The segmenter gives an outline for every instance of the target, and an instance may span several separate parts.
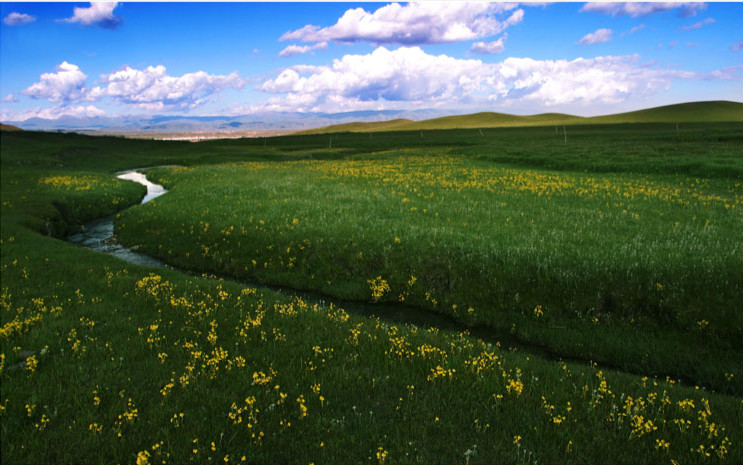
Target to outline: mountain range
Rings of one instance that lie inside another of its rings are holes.
[[[87,117],[65,116],[55,119],[32,118],[22,121],[4,121],[4,123],[13,125],[25,130],[126,133],[178,133],[201,132],[229,132],[275,130],[299,130],[315,128],[329,125],[362,122],[377,122],[400,118],[413,121],[423,120],[452,114],[448,111],[430,109],[409,111],[402,110],[360,111],[333,113],[269,112],[235,116],[195,116],[173,115],[107,117]]]

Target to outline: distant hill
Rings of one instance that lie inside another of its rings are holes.
[[[631,123],[674,122],[722,122],[743,121],[743,103],[724,101],[706,101],[669,105],[631,112],[588,118],[588,122],[595,123]]]
[[[393,120],[378,122],[359,122],[340,124],[302,131],[296,134],[313,134],[333,132],[371,132],[390,131],[405,130],[409,125],[417,123],[409,119],[395,119]]]
[[[22,129],[12,125],[4,124],[0,123],[0,130],[7,131],[22,131]]]
[[[361,122],[323,127],[301,132],[300,134],[314,134],[340,132],[360,132],[405,131],[443,129],[509,127],[589,124],[648,123],[725,122],[743,121],[743,103],[724,101],[708,101],[677,104],[618,114],[593,117],[585,117],[556,113],[548,113],[526,116],[489,112],[442,117],[420,121],[393,120],[386,122],[365,123]]]

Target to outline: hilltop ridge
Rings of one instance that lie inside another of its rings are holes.
[[[364,123],[360,122],[328,126],[299,132],[298,134],[316,134],[340,132],[361,132],[404,131],[444,129],[511,127],[589,124],[650,123],[726,122],[743,121],[743,103],[727,101],[704,101],[669,105],[622,113],[591,117],[584,117],[559,113],[546,113],[524,116],[503,113],[487,112],[441,117],[419,121],[413,121],[400,119],[383,122]]]

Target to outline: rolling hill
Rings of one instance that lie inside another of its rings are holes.
[[[413,121],[401,119],[384,122],[365,123],[361,122],[327,126],[301,132],[298,134],[315,134],[344,132],[414,131],[418,130],[509,127],[590,124],[653,123],[723,122],[743,121],[743,103],[726,101],[710,101],[677,104],[624,113],[592,117],[583,117],[558,113],[548,113],[526,116],[487,112],[453,116],[448,116],[420,121]]]

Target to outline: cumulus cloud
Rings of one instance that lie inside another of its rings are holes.
[[[580,58],[573,60],[536,60],[528,58],[508,58],[499,63],[491,64],[472,59],[458,59],[443,55],[431,55],[416,47],[402,47],[393,51],[380,47],[366,55],[346,55],[329,66],[290,67],[256,88],[261,91],[276,94],[257,110],[332,111],[381,108],[431,107],[468,103],[508,105],[512,103],[531,102],[543,107],[570,104],[614,104],[635,96],[648,95],[670,87],[672,80],[699,78],[695,73],[675,70],[661,70],[639,64],[639,56]]]
[[[122,18],[114,16],[113,11],[118,5],[118,2],[91,2],[89,7],[75,7],[73,10],[73,17],[62,19],[61,22],[78,23],[87,26],[95,25],[107,29],[116,29],[122,22]]]
[[[27,14],[15,12],[12,12],[3,19],[3,23],[10,26],[17,26],[27,24],[35,21],[36,19],[35,17]]]
[[[504,34],[502,37],[495,41],[491,42],[476,42],[472,45],[470,50],[474,53],[483,54],[495,54],[500,53],[504,50],[505,46],[504,42],[507,38],[507,34]]]
[[[174,109],[186,110],[204,103],[208,97],[228,88],[242,88],[244,82],[236,72],[226,75],[212,75],[202,71],[185,74],[179,77],[167,75],[165,66],[159,65],[140,70],[127,66],[120,70],[110,74],[101,76],[102,86],[93,88],[88,94],[88,98],[93,100],[105,97],[110,97],[120,103],[130,104],[145,109],[151,110]]]
[[[409,3],[404,6],[394,3],[381,7],[371,14],[361,8],[348,9],[335,25],[323,28],[313,25],[307,25],[300,29],[288,32],[281,36],[280,40],[296,40],[306,42],[324,42],[333,41],[348,42],[367,41],[379,44],[393,43],[410,45],[466,41],[498,34],[507,28],[523,21],[524,11],[519,9],[509,14],[518,4],[495,3],[437,2]]]
[[[8,103],[15,103],[19,101],[13,94],[7,94],[2,100],[3,102]]]
[[[58,119],[63,116],[86,117],[97,117],[106,115],[104,111],[92,105],[82,106],[61,105],[48,108],[38,108],[17,112],[10,110],[3,110],[0,114],[0,118],[4,121],[24,121],[31,118]]]
[[[730,47],[730,51],[737,52],[743,50],[743,40],[737,42],[732,44]]]
[[[658,70],[638,65],[639,57],[634,55],[598,57],[589,59],[579,58],[571,61],[563,60],[535,60],[527,58],[509,58],[500,65],[500,73],[504,78],[504,88],[500,88],[495,99],[518,99],[538,102],[545,106],[551,106],[572,103],[588,104],[595,103],[604,103],[615,104],[626,100],[632,96],[652,94],[662,89],[668,89],[673,79],[692,79],[696,77],[695,73],[676,70]]]
[[[481,73],[483,65],[480,60],[460,60],[443,55],[435,56],[427,54],[417,47],[405,47],[392,51],[381,46],[368,55],[346,55],[340,59],[336,59],[331,67],[291,68],[284,70],[279,76],[263,83],[258,89],[272,93],[285,93],[290,101],[306,105],[322,101],[340,101],[368,102],[381,101],[426,102],[447,101],[463,90],[468,91],[472,85],[478,85],[477,81],[470,81],[469,75]]]
[[[35,99],[45,99],[55,103],[65,103],[79,101],[86,98],[86,92],[85,83],[87,76],[82,72],[78,66],[65,61],[56,68],[56,73],[45,73],[40,76],[40,80],[21,92]]]
[[[588,34],[583,37],[579,42],[581,44],[594,44],[606,42],[613,40],[611,36],[613,31],[609,29],[604,28]]]
[[[288,46],[278,54],[283,57],[288,57],[307,53],[314,50],[322,49],[326,49],[328,46],[327,42],[321,42],[314,45],[309,45],[301,46],[292,44]]]
[[[680,28],[682,31],[686,31],[699,29],[705,25],[714,23],[716,21],[712,18],[708,18],[704,20],[688,26],[684,26]]]
[[[228,75],[214,75],[201,71],[185,74],[179,77],[168,75],[165,66],[150,66],[141,71],[127,66],[120,70],[100,77],[100,85],[88,90],[86,86],[87,76],[75,65],[65,61],[57,67],[56,72],[42,74],[38,82],[25,89],[22,93],[36,99],[45,99],[51,102],[60,104],[69,109],[69,103],[85,101],[95,101],[108,97],[118,102],[150,110],[172,109],[177,110],[187,110],[204,103],[212,95],[228,88],[243,88],[244,80],[235,72]]]
[[[684,17],[695,16],[698,11],[706,9],[706,3],[700,2],[621,2],[615,3],[611,2],[591,2],[585,4],[580,11],[585,12],[594,12],[601,13],[613,16],[620,16],[622,15],[634,17],[646,16],[646,15],[678,9],[680,15]]]

